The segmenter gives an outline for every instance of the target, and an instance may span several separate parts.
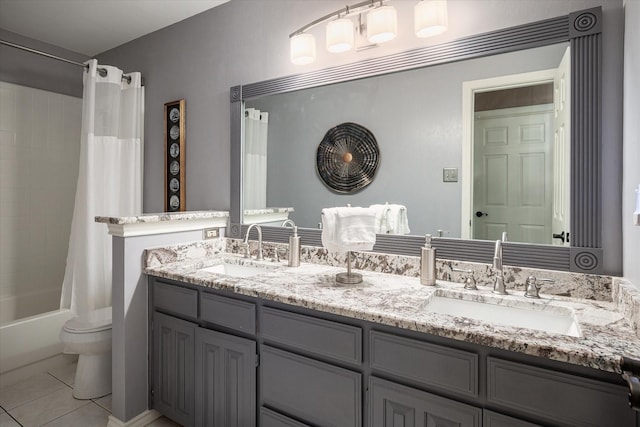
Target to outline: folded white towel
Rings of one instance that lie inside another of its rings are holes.
[[[389,204],[374,204],[369,207],[375,211],[375,222],[374,224],[376,234],[387,234],[389,229],[388,220]]]
[[[375,211],[369,208],[351,207],[327,208],[322,210],[322,219],[323,223],[322,240],[323,246],[329,250],[335,252],[340,252],[364,250],[371,250],[375,243],[376,234],[374,225],[375,221]]]
[[[407,208],[403,205],[385,203],[387,204],[376,204],[369,206],[376,212],[375,223],[375,227],[376,233],[383,234],[407,234],[410,232],[408,223]]]
[[[321,240],[323,245],[328,251],[333,252],[340,252],[340,248],[338,242],[336,238],[336,228],[337,212],[337,208],[326,208],[322,210],[322,227]]]
[[[390,234],[397,234],[401,235],[410,233],[408,222],[407,210],[405,206],[396,204],[390,204],[388,214],[388,228]]]

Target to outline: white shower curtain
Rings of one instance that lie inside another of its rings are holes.
[[[268,113],[252,108],[248,108],[245,112],[245,130],[244,161],[243,165],[244,169],[244,183],[243,187],[244,195],[244,209],[261,209],[266,208],[267,161]]]
[[[79,172],[66,266],[61,298],[61,308],[70,308],[73,312],[81,314],[91,310],[111,305],[111,268],[112,264],[111,239],[104,224],[96,223],[95,216],[128,216],[139,215],[142,211],[144,89],[141,85],[141,73],[130,73],[130,83],[122,79],[123,72],[115,67],[98,65],[96,60],[90,60],[88,69],[84,74],[83,108]],[[98,68],[107,70],[107,75],[103,77],[99,75]]]

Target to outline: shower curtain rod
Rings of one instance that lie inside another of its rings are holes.
[[[53,59],[75,65],[83,67],[88,69],[90,67],[88,65],[74,61],[54,55],[41,51],[27,47],[7,41],[0,39],[0,43],[5,45],[32,53],[33,53]],[[107,73],[107,69],[103,68],[98,68],[97,71],[101,77],[106,77]],[[131,77],[123,75],[122,79],[127,81],[129,84],[131,81]]]

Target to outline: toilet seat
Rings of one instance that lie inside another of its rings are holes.
[[[70,333],[89,333],[107,330],[112,328],[112,307],[106,307],[100,309],[94,310],[82,315],[77,316],[67,321],[64,326],[64,330]]]

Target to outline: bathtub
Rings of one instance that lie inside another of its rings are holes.
[[[59,339],[60,332],[65,322],[73,316],[72,312],[67,309],[60,309],[16,320],[11,322],[0,324],[0,376],[3,380],[3,384],[8,384],[15,379],[24,378],[37,373],[46,371],[54,366],[64,363],[62,352],[63,346]]]

